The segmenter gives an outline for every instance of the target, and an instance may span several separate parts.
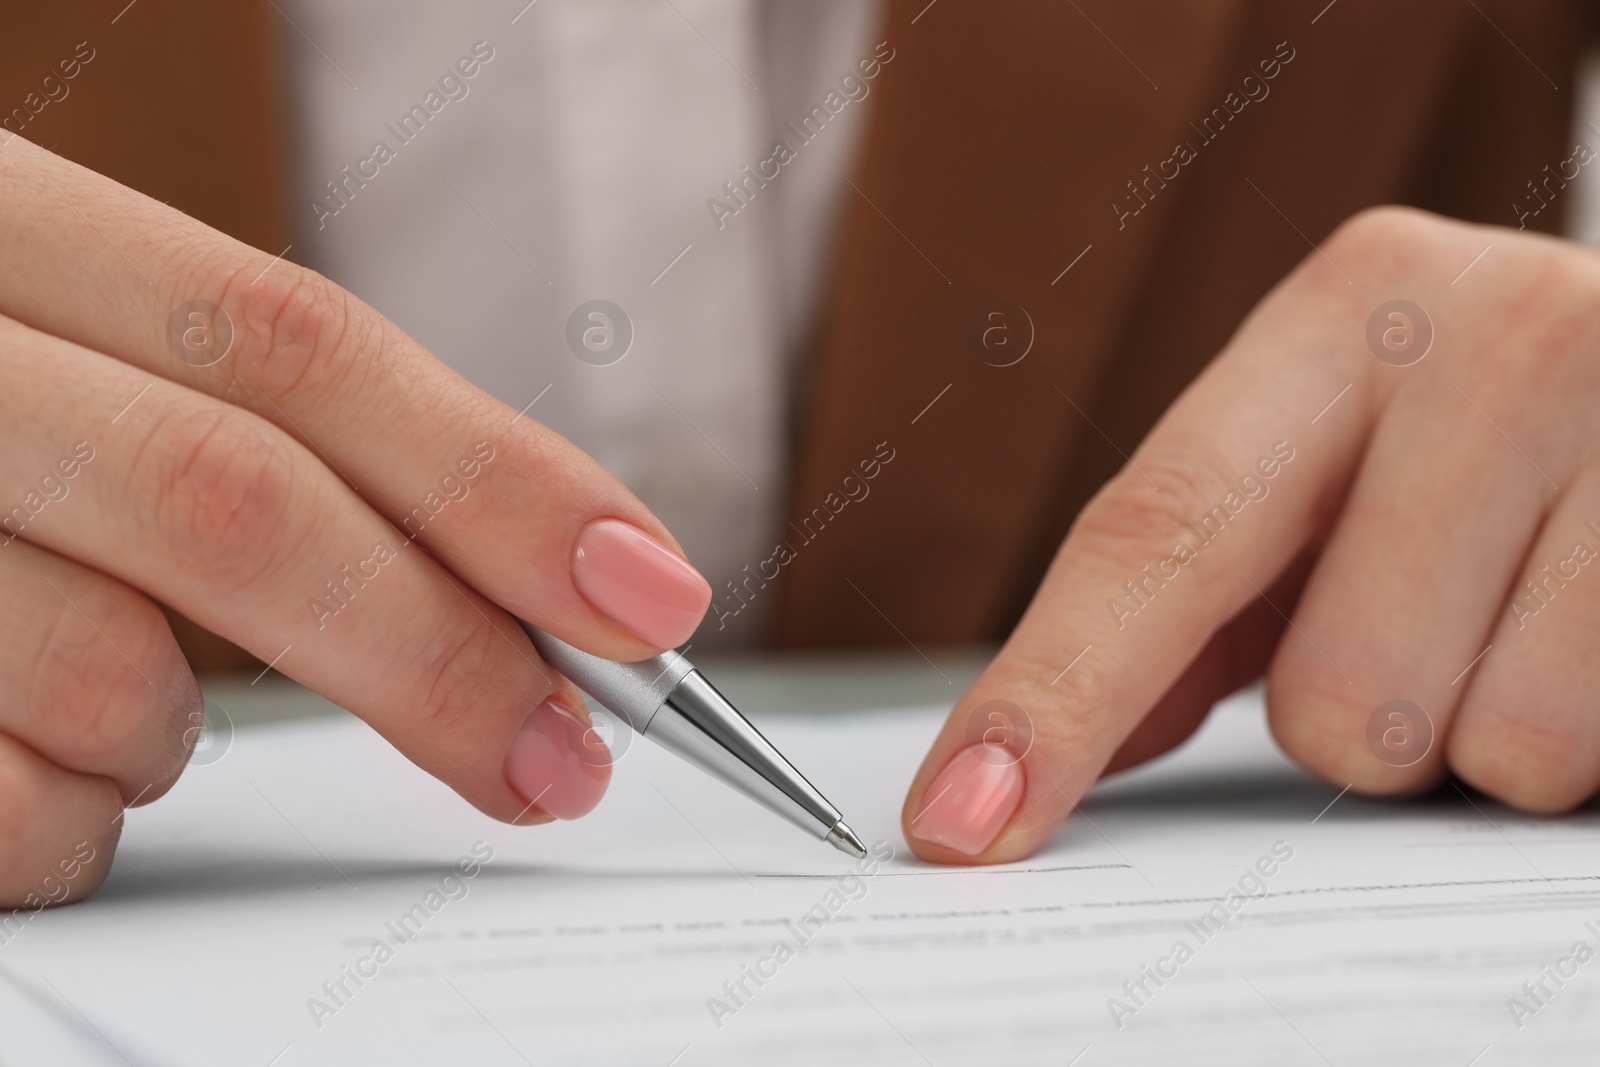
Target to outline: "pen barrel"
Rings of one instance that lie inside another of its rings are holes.
[[[640,661],[623,663],[604,659],[582,651],[519,619],[519,624],[546,663],[574,682],[596,701],[623,719],[639,734],[646,733],[653,716],[684,677],[695,669],[690,662],[674,650]]]
[[[815,838],[824,839],[841,823],[841,815],[687,659],[673,651],[646,660],[624,664],[588,654],[518,619],[542,658],[639,733],[769,809]]]
[[[699,671],[692,671],[681,679],[652,721],[646,734],[651,740],[768,808],[815,838],[825,838],[842,820],[841,815]]]

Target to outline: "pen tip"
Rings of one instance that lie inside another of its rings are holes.
[[[826,838],[827,842],[842,851],[858,858],[864,858],[867,854],[867,850],[853,830],[845,822],[841,821],[835,825]]]

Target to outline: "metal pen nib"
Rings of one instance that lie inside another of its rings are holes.
[[[841,851],[859,858],[863,858],[867,855],[867,851],[859,838],[849,826],[841,821],[831,830],[825,840]]]
[[[689,661],[675,651],[634,663],[618,663],[585,653],[520,620],[542,658],[639,733],[762,804],[808,834],[858,858],[868,853],[858,837],[843,821],[841,815]]]

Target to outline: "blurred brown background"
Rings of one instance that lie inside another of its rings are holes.
[[[918,642],[951,643],[1002,638],[1022,611],[1071,519],[1263,293],[1341,220],[1370,203],[1401,202],[1472,220],[1511,226],[1528,181],[1569,154],[1576,61],[1594,37],[1600,7],[1566,0],[1414,0],[1410,3],[1212,0],[1146,5],[942,1],[937,17],[912,25],[927,0],[888,0],[884,34],[900,42],[894,77],[880,82],[855,179],[863,194],[849,210],[794,431],[791,515],[802,518],[882,438],[887,410],[910,412],[951,382],[954,432],[924,433],[873,492],[878,500],[809,548],[780,576],[776,642],[783,647],[899,644],[877,613],[842,608],[843,576],[869,574],[873,602]],[[9,11],[0,40],[0,119],[10,129],[274,254],[292,241],[285,215],[289,147],[280,43],[294,29],[265,1],[89,0]],[[1206,113],[1286,39],[1297,56],[1272,83],[1272,98],[1251,107],[1145,211],[1119,228],[1108,203],[1192,120]],[[1063,339],[998,377],[973,354],[967,334],[974,311],[998,295],[1027,305],[1041,334]],[[198,670],[246,669],[254,659],[177,617],[173,625]],[[881,204],[956,276],[936,276],[882,221]],[[1096,262],[1067,286],[1050,282],[1076,249],[1094,241]],[[1165,91],[1129,93],[1126,51],[1139,55]],[[1531,221],[1538,230],[1559,231],[1566,199]],[[94,56],[66,80],[60,65],[87,47]],[[1271,210],[1244,177],[1275,193]]]

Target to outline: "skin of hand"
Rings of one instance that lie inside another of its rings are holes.
[[[1380,207],[1351,218],[1259,303],[1214,362],[1171,406],[1128,462],[1079,515],[1023,618],[999,654],[954,709],[910,786],[901,821],[912,848],[926,860],[967,865],[1016,861],[1037,849],[1100,776],[1160,755],[1190,736],[1216,700],[1266,673],[1269,726],[1286,754],[1330,782],[1372,796],[1419,793],[1454,775],[1505,803],[1536,814],[1570,810],[1600,788],[1600,658],[1593,655],[1600,611],[1600,403],[1600,258],[1571,242]]]
[[[376,312],[320,276],[238,243],[176,211],[6,133],[0,164],[0,554],[0,695],[0,907],[31,908],[82,898],[105,878],[126,808],[161,797],[183,770],[203,720],[200,692],[153,598],[164,602],[361,717],[405,754],[490,816],[520,825],[580,816],[601,799],[611,762],[575,688],[542,663],[512,613],[596,655],[636,661],[683,642],[704,615],[711,589],[644,505],[570,442],[471,386]]]

